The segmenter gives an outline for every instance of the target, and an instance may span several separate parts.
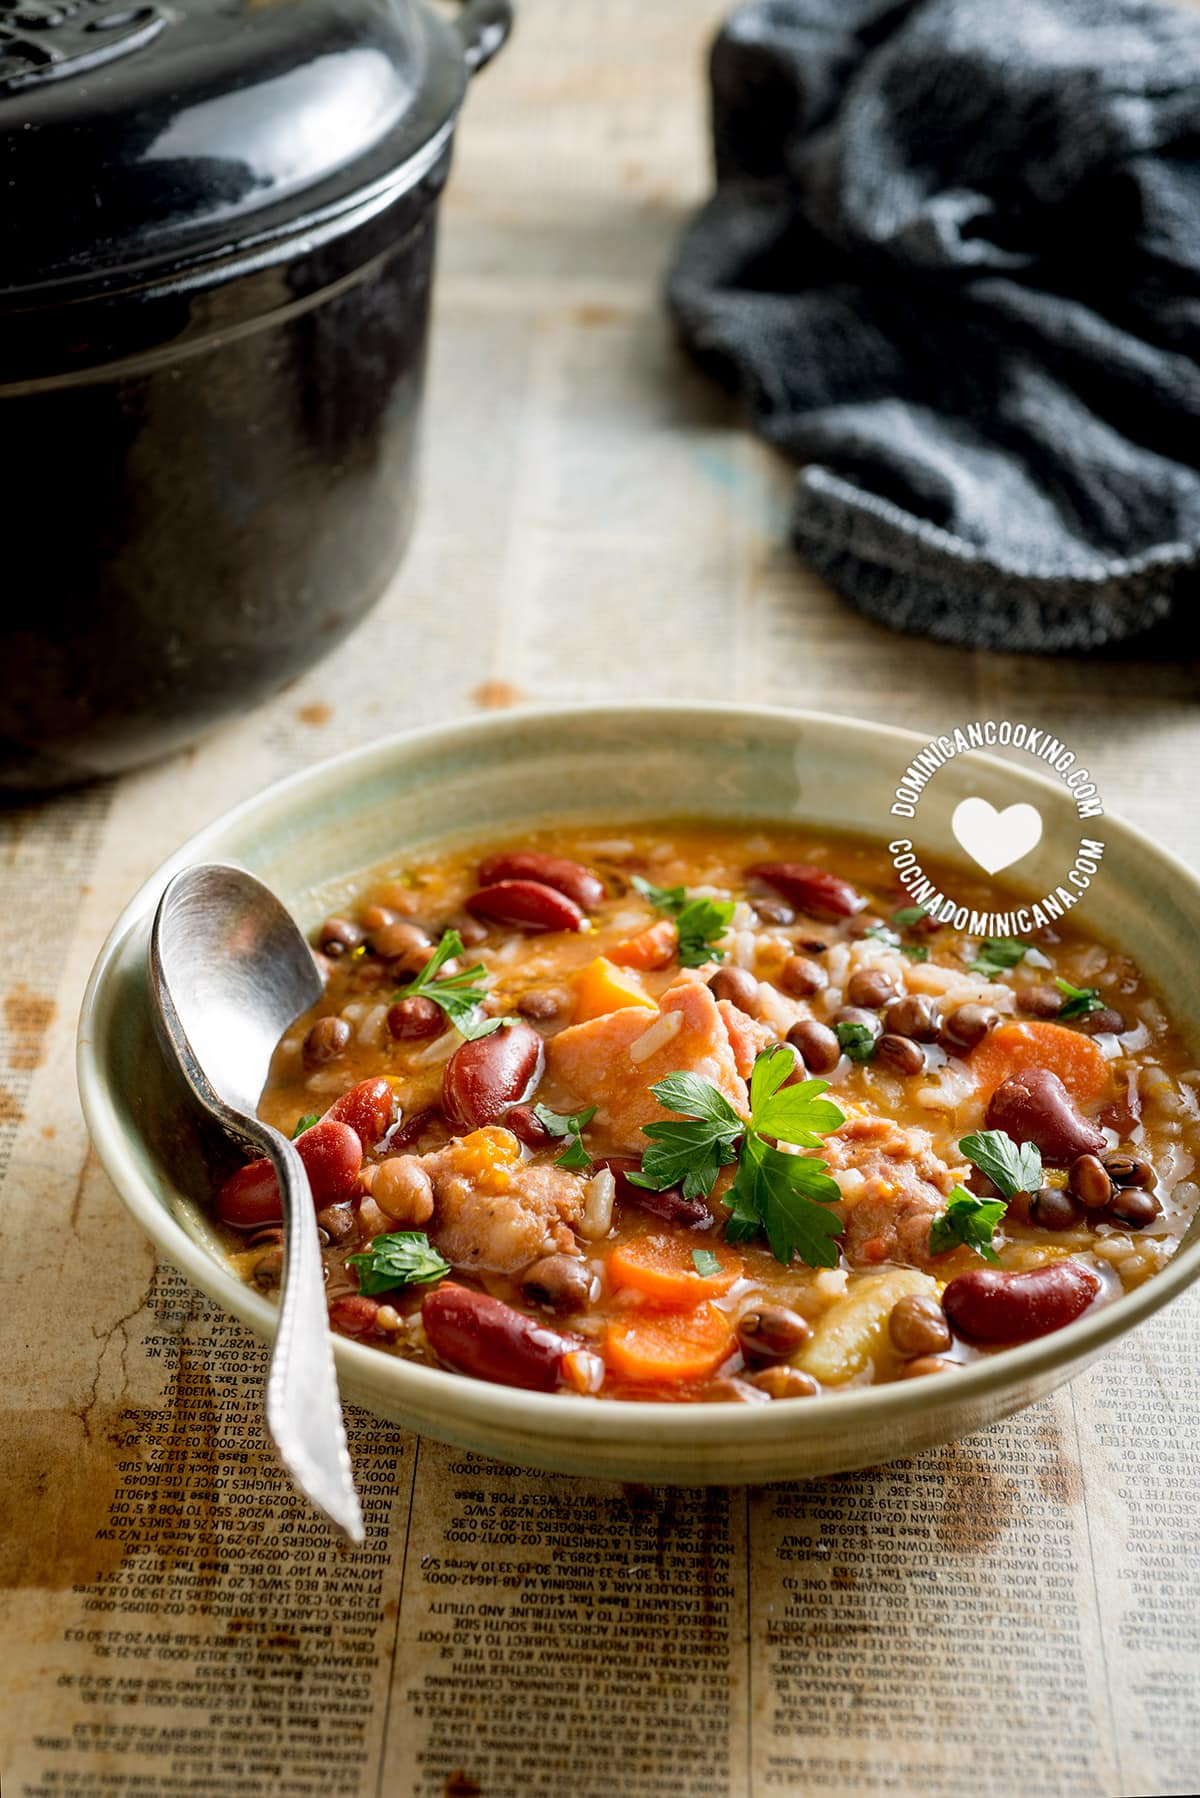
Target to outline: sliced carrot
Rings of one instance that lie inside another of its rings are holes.
[[[742,1274],[743,1260],[722,1244],[704,1246],[720,1263],[720,1272],[703,1276],[697,1271],[693,1257],[693,1244],[685,1236],[648,1234],[619,1243],[608,1256],[608,1274],[613,1287],[634,1288],[660,1306],[688,1307],[726,1293]]]
[[[675,957],[678,945],[678,934],[675,924],[669,919],[662,919],[644,929],[634,936],[616,945],[610,952],[609,959],[618,965],[646,971],[657,970],[667,967]]]
[[[1032,1021],[1001,1024],[969,1056],[968,1065],[984,1095],[988,1097],[1005,1078],[1036,1066],[1046,1068],[1056,1074],[1078,1104],[1091,1104],[1110,1087],[1110,1065],[1094,1041],[1088,1036],[1052,1022]]]
[[[575,1023],[583,1023],[619,1010],[635,1007],[656,1009],[657,1003],[643,988],[634,975],[625,973],[602,955],[586,965],[579,976],[576,987]]]
[[[687,1312],[640,1312],[610,1320],[605,1337],[605,1358],[611,1370],[630,1379],[647,1382],[677,1382],[702,1378],[719,1368],[730,1354],[734,1344],[734,1330],[730,1319],[718,1308],[706,1302]]]

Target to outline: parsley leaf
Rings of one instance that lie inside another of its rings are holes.
[[[439,1280],[451,1272],[450,1264],[431,1246],[425,1232],[401,1232],[376,1236],[367,1251],[346,1257],[347,1264],[357,1269],[360,1293],[373,1296],[410,1284],[424,1284]]]
[[[727,1197],[731,1212],[726,1231],[728,1241],[745,1241],[763,1231],[775,1258],[786,1266],[796,1254],[809,1266],[836,1267],[842,1221],[823,1208],[840,1200],[842,1193],[822,1160],[791,1155],[769,1145],[753,1128],[747,1134],[739,1160],[738,1173]]]
[[[1018,1193],[1035,1193],[1042,1184],[1042,1165],[1040,1151],[1035,1143],[1017,1144],[1004,1130],[987,1130],[966,1135],[959,1143],[960,1152],[996,1186],[1008,1201]]]
[[[1090,987],[1080,988],[1061,978],[1056,978],[1055,985],[1064,994],[1065,1002],[1058,1013],[1059,1019],[1068,1019],[1087,1015],[1103,1008],[1103,1001],[1097,988]]]
[[[999,1261],[992,1245],[994,1230],[1004,1216],[1005,1201],[981,1199],[958,1185],[951,1192],[945,1210],[933,1218],[930,1228],[930,1249],[933,1254],[940,1254],[961,1244],[974,1248],[982,1258],[993,1264]]]
[[[714,945],[728,927],[736,907],[736,901],[716,901],[706,897],[688,898],[686,887],[659,888],[635,874],[632,881],[635,888],[657,908],[675,920],[678,934],[678,959],[682,967],[698,967],[711,960],[723,961],[725,952]]]
[[[921,962],[927,961],[929,957],[929,948],[925,945],[901,944],[900,949],[902,954],[914,961]]]
[[[681,1072],[665,1077],[650,1090],[665,1108],[684,1113],[684,1121],[670,1121],[642,1126],[651,1146],[645,1151],[640,1172],[627,1176],[633,1183],[651,1190],[664,1190],[680,1184],[685,1198],[709,1195],[721,1168],[734,1160],[734,1145],[745,1129],[745,1122],[715,1086],[697,1075]]]
[[[989,979],[1017,965],[1033,945],[1011,937],[987,937],[981,944],[976,958],[968,964],[970,971],[978,972]]]
[[[291,1140],[294,1141],[320,1121],[320,1114],[311,1113],[303,1115],[299,1118],[292,1132]]]
[[[702,1277],[710,1277],[721,1273],[721,1264],[717,1256],[710,1249],[693,1249],[692,1258],[696,1272]]]
[[[591,1158],[581,1141],[581,1133],[595,1115],[597,1107],[593,1105],[574,1114],[558,1114],[541,1104],[533,1106],[534,1115],[552,1137],[570,1139],[563,1153],[557,1159],[554,1165],[572,1170],[582,1170],[592,1167]]]
[[[470,1041],[492,1033],[514,1020],[503,1018],[485,1018],[480,1009],[487,996],[486,991],[474,983],[487,976],[487,968],[480,962],[439,980],[437,975],[448,960],[464,953],[464,945],[458,931],[446,930],[432,956],[411,982],[397,993],[397,998],[425,997],[435,1002],[458,1031]]]
[[[927,914],[927,908],[920,906],[910,906],[901,908],[892,914],[892,924],[901,927],[910,927],[921,921]]]
[[[860,1022],[844,1020],[834,1026],[839,1046],[851,1061],[864,1062],[870,1060],[875,1051],[877,1037],[868,1026]]]

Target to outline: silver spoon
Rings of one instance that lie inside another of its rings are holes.
[[[272,1056],[282,1034],[320,995],[323,987],[307,942],[273,892],[245,870],[211,863],[184,869],[168,883],[154,919],[149,952],[150,987],[162,1036],[198,1101],[235,1139],[273,1162],[283,1200],[285,1255],[279,1315],[266,1392],[267,1426],[282,1461],[298,1488],[356,1545],[364,1541],[364,1526],[345,1438],[329,1331],[318,1228],[306,1170],[293,1144],[255,1115]]]

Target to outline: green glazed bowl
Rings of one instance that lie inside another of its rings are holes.
[[[128,1208],[162,1253],[209,1297],[264,1338],[273,1334],[276,1309],[229,1271],[199,1205],[223,1151],[206,1141],[158,1049],[149,1012],[145,960],[150,921],[164,884],[181,866],[206,859],[240,862],[278,892],[307,931],[324,916],[330,889],[346,876],[421,845],[567,819],[620,824],[665,817],[776,822],[859,832],[884,841],[911,835],[921,851],[961,865],[949,819],[959,799],[977,794],[1002,809],[1018,800],[1034,804],[1044,818],[1041,845],[1021,863],[1022,888],[1053,891],[1072,864],[1082,830],[1063,783],[978,753],[949,762],[922,795],[916,823],[890,817],[894,789],[923,741],[908,733],[831,716],[730,706],[656,705],[520,712],[396,736],[319,765],[254,797],[194,837],[147,882],[117,921],[92,973],[79,1024],[78,1073],[83,1106],[98,1156]],[[1105,1347],[1182,1291],[1200,1272],[1200,1233],[1195,1228],[1171,1264],[1139,1289],[1051,1336],[979,1361],[945,1378],[857,1389],[822,1400],[761,1405],[632,1403],[520,1392],[407,1362],[343,1338],[335,1342],[342,1396],[406,1427],[497,1457],[577,1474],[653,1483],[739,1483],[814,1476],[874,1464],[964,1435],[1035,1401],[1078,1372]],[[1106,846],[1082,923],[1134,956],[1182,1021],[1200,1014],[1200,882],[1187,868],[1129,826],[1107,815],[1083,828]]]

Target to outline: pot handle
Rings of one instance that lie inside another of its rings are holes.
[[[473,75],[485,66],[501,48],[509,36],[513,23],[513,11],[509,0],[467,0],[453,23],[462,41],[464,59],[469,74]]]

